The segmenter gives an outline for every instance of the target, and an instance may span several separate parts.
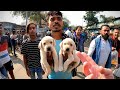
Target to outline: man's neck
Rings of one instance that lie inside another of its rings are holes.
[[[51,32],[51,35],[54,39],[58,40],[62,39],[62,32]]]
[[[33,41],[35,41],[37,37],[35,36],[30,36],[30,40]]]

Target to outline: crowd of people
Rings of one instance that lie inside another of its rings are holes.
[[[38,45],[41,40],[42,39],[37,36],[37,25],[34,23],[29,23],[27,26],[26,30],[21,30],[21,32],[17,32],[17,34],[15,30],[12,31],[12,34],[11,34],[7,32],[6,35],[3,35],[3,31],[4,29],[1,23],[0,26],[0,72],[7,78],[9,78],[7,72],[8,71],[12,79],[16,79],[15,78],[13,71],[14,70],[13,63],[9,55],[9,53],[11,53],[16,57],[17,57],[16,50],[16,48],[20,47],[20,51],[23,56],[24,66],[25,64],[26,74],[32,79],[42,79],[42,74],[43,76],[44,72],[41,66],[40,60],[41,58],[40,54],[40,50],[38,47]],[[90,57],[91,57],[98,66],[99,67],[98,70],[102,75],[101,79],[114,79],[114,77],[111,67],[112,69],[112,63],[113,57],[117,57],[117,64],[115,64],[115,68],[119,68],[120,64],[120,41],[118,40],[120,29],[118,28],[114,28],[112,36],[110,36],[110,26],[108,25],[102,25],[100,29],[100,34],[96,36],[95,37],[94,32],[92,32],[91,37],[91,42],[88,48],[88,53],[85,54]],[[59,11],[49,11],[48,14],[47,18],[49,30],[49,33],[46,34],[46,36],[50,36],[54,38],[56,43],[55,49],[59,55],[60,47],[59,43],[60,44],[65,38],[72,38],[76,45],[76,50],[80,52],[78,54],[82,52],[85,52],[84,47],[84,45],[86,41],[88,38],[88,33],[84,30],[82,26],[76,26],[76,27],[72,33],[71,28],[72,27],[68,27],[68,29],[65,33],[63,30],[64,23],[63,22],[63,16],[61,12]],[[72,72],[66,72],[61,71],[55,72],[53,69],[51,72],[47,77],[49,79],[72,79],[72,77],[76,76],[77,68],[76,66],[76,68],[71,71]],[[87,78],[85,79],[97,79],[93,76],[95,75],[89,71],[89,75],[85,77]],[[82,63],[84,68],[85,67],[86,67],[87,63]],[[111,53],[116,50],[117,53],[114,55]],[[37,73],[37,78],[35,74],[35,73]],[[52,58],[48,58],[51,59],[52,62]],[[12,52],[13,50],[13,54]]]

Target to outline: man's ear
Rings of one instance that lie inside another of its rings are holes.
[[[38,46],[39,49],[43,49],[42,42],[41,40]]]

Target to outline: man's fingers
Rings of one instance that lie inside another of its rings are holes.
[[[91,74],[86,77],[84,78],[87,79],[94,79],[94,75],[92,74]]]
[[[103,74],[105,79],[114,79],[114,76],[111,69],[105,68],[104,69],[101,65],[99,68],[101,74]]]
[[[82,52],[77,51],[76,54],[80,59],[82,63],[86,62],[86,58],[80,53]]]
[[[112,70],[107,68],[103,68],[102,66],[99,66],[99,70],[101,74],[108,75],[112,73]]]
[[[87,77],[90,73],[91,74],[89,70],[91,66],[90,65],[88,62],[84,62],[83,65],[83,72]]]

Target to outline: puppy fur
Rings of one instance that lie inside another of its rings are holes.
[[[44,71],[47,76],[51,73],[51,67],[48,62],[47,59],[47,53],[51,53],[53,57],[54,61],[54,67],[53,67],[55,72],[59,71],[58,70],[58,63],[59,65],[57,53],[55,49],[55,40],[50,36],[46,36],[44,37],[43,37],[38,46],[38,47],[40,50],[40,54],[41,58],[40,63],[41,61],[41,65]]]
[[[61,47],[59,54],[59,71],[66,71],[66,69],[69,73],[70,72],[79,65],[80,61],[79,57],[76,55],[76,46],[74,41],[70,38],[67,38],[63,40],[60,44],[60,49]],[[63,60],[63,54],[64,56],[67,52],[68,56],[68,58],[64,63]],[[70,66],[70,63],[71,65],[74,61],[74,64]]]

